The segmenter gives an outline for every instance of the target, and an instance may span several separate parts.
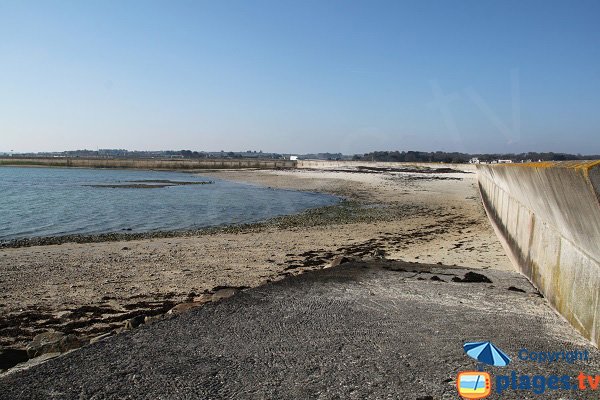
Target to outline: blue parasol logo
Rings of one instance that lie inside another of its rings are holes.
[[[507,366],[511,360],[506,354],[489,341],[483,342],[468,342],[463,345],[463,348],[467,355],[482,363],[494,366]]]

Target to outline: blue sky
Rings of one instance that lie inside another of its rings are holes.
[[[477,152],[556,151],[588,154],[600,152],[600,2],[596,1],[263,1],[0,1],[0,151],[46,151],[88,148],[239,150],[360,153],[375,150],[435,150]]]

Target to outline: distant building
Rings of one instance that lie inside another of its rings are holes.
[[[290,160],[292,161],[296,161],[298,160],[298,156],[290,156]]]
[[[501,164],[508,163],[513,163],[513,161],[509,159],[500,159],[496,161],[498,162],[497,163]]]
[[[478,158],[474,157],[475,158],[471,158],[469,161],[470,164],[480,164],[480,160]]]

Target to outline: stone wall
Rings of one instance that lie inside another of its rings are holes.
[[[111,159],[89,158],[29,158],[8,157],[4,158],[0,158],[0,165],[25,166],[81,167],[88,168],[127,168],[150,169],[228,169],[251,168],[269,169],[286,168],[295,168],[295,161],[283,160],[263,160],[243,159],[239,160],[231,159],[199,159],[195,160],[183,159]]]

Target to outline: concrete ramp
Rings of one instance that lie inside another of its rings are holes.
[[[544,295],[560,314],[597,347],[600,339],[600,161],[582,162],[549,162],[518,164],[478,165],[478,175],[480,191],[486,211],[514,264]]]
[[[457,400],[455,380],[458,372],[474,370],[477,363],[465,354],[462,347],[466,341],[491,340],[514,360],[505,374],[577,376],[582,369],[587,373],[600,370],[600,354],[554,313],[522,276],[514,272],[491,270],[472,270],[448,266],[383,261],[364,263],[348,263],[337,267],[311,272],[240,292],[229,298],[153,324],[149,324],[85,347],[27,370],[0,376],[0,400],[159,399],[291,399],[351,399]],[[535,395],[530,391],[510,389],[489,399],[545,399],[570,398],[599,400],[596,391],[548,390],[545,395]],[[520,348],[534,352],[572,350],[589,351],[589,361],[540,363],[518,359]],[[487,280],[466,280],[468,273],[482,273]],[[504,374],[496,368],[492,374]]]

